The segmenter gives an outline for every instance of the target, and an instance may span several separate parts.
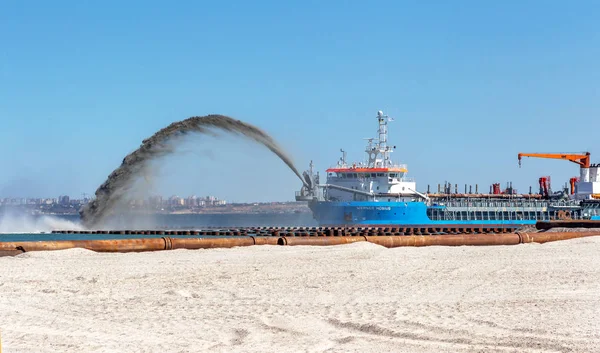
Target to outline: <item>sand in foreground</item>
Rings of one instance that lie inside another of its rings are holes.
[[[101,254],[79,249],[51,252],[28,253],[15,257],[0,258],[0,329],[4,352],[125,352],[218,351],[255,352],[339,351],[374,352],[481,352],[599,352],[600,345],[600,237],[544,244],[486,247],[442,247],[389,249],[365,243],[328,247],[290,247],[260,246],[230,249],[186,250],[131,254]]]

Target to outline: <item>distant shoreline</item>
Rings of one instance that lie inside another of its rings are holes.
[[[131,207],[129,211],[134,214],[149,215],[189,215],[200,214],[204,215],[217,214],[295,214],[310,213],[310,210],[305,202],[274,202],[272,203],[231,204],[220,206],[211,206],[196,208],[186,208],[154,209]],[[79,215],[79,207],[74,206],[70,207],[60,207],[52,206],[40,208],[38,205],[4,205],[0,207],[0,215],[14,213],[18,214],[23,213],[31,215],[74,216]]]

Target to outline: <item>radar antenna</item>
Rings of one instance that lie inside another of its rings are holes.
[[[392,163],[390,157],[390,153],[393,152],[393,148],[387,145],[388,132],[387,127],[388,122],[395,120],[382,112],[382,111],[377,111],[377,118],[379,123],[378,132],[378,137],[376,146],[371,145],[374,139],[369,140],[369,144],[366,150],[369,160],[369,166],[376,168],[389,167]]]

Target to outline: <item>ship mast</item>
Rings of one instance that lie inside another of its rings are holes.
[[[385,168],[391,166],[390,154],[394,149],[387,145],[388,132],[387,127],[388,121],[393,121],[393,119],[386,115],[384,115],[382,111],[378,111],[377,115],[378,123],[379,123],[378,132],[379,137],[376,146],[373,146],[372,139],[369,139],[369,143],[365,151],[368,156],[368,166],[371,168]]]

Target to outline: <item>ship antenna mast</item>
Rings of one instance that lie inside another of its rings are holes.
[[[341,157],[339,162],[337,163],[342,167],[346,167],[346,151],[342,149],[340,149],[341,154],[342,152],[342,157]]]
[[[379,124],[378,132],[379,136],[378,143],[378,150],[379,154],[383,157],[383,160],[375,161],[383,164],[382,167],[386,167],[391,165],[390,154],[394,150],[387,145],[388,132],[387,127],[388,121],[392,121],[394,120],[387,115],[385,115],[382,111],[378,111],[377,116]]]
[[[391,147],[387,145],[388,132],[387,127],[388,122],[395,120],[386,115],[382,111],[378,111],[377,116],[379,126],[378,127],[378,139],[368,138],[368,144],[365,150],[368,157],[368,168],[386,168],[392,166],[392,162],[390,158],[390,153],[394,151],[395,146]],[[373,140],[378,142],[373,146]]]

